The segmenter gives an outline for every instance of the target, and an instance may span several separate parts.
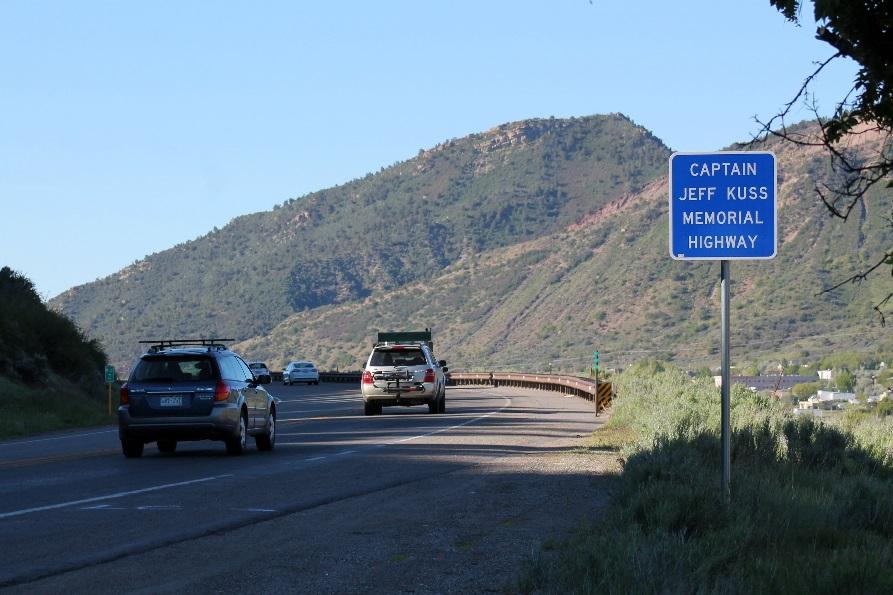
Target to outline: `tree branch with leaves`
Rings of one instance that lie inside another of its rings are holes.
[[[792,99],[775,115],[767,121],[757,120],[761,127],[753,142],[760,142],[771,136],[802,146],[822,147],[828,154],[833,181],[816,183],[815,191],[832,216],[846,220],[857,205],[866,200],[866,195],[875,188],[890,204],[887,219],[893,231],[893,115],[893,0],[814,0],[813,20],[816,27],[816,38],[829,44],[836,51],[830,57],[816,64],[816,68],[804,81]],[[860,65],[855,80],[836,105],[832,115],[826,119],[820,116],[818,107],[810,93],[810,87],[818,76],[834,61],[850,58]],[[887,265],[893,277],[893,246],[890,247],[870,265],[822,292],[830,292],[850,283],[860,283]],[[787,120],[795,106],[801,103],[812,111],[818,124],[818,133],[807,133],[789,127]],[[803,0],[768,0],[789,21],[801,26]],[[874,306],[884,326],[885,320],[884,309],[893,302],[892,290]],[[879,141],[871,145],[879,148],[872,151],[860,140],[867,135]]]

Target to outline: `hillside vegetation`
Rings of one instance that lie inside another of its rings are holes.
[[[87,424],[108,421],[102,372],[107,358],[96,340],[87,339],[68,318],[50,310],[42,303],[31,281],[7,267],[0,268],[0,438]]]
[[[551,542],[529,560],[519,582],[521,592],[588,593],[880,593],[893,591],[893,504],[889,497],[893,484],[893,417],[858,416],[839,428],[805,418],[794,419],[773,401],[736,385],[731,388],[732,498],[727,506],[720,493],[720,395],[709,378],[693,379],[678,369],[651,362],[637,366],[615,379],[619,395],[605,430],[592,435],[590,447],[595,451],[616,451],[624,462],[609,511],[564,543]]]
[[[279,368],[292,359],[311,358],[324,368],[357,369],[376,331],[433,327],[437,350],[455,369],[500,368],[583,372],[597,348],[606,367],[622,367],[647,355],[664,357],[692,367],[717,364],[719,343],[719,263],[673,261],[668,254],[667,148],[645,130],[619,115],[563,120],[528,120],[444,143],[374,175],[290,201],[272,211],[237,218],[223,229],[151,256],[106,279],[71,290],[51,301],[107,347],[117,365],[129,365],[138,353],[137,339],[192,335],[233,337],[240,352]],[[779,178],[779,248],[776,260],[732,263],[733,358],[741,363],[763,358],[818,359],[837,350],[870,351],[893,348],[893,339],[880,325],[872,308],[889,290],[889,279],[879,274],[829,294],[820,293],[875,260],[891,240],[879,194],[871,194],[845,223],[829,217],[813,188],[833,175],[821,151],[770,141],[761,147],[777,153]],[[859,139],[868,146],[881,142],[867,134]]]
[[[621,196],[592,211],[579,222],[549,235],[461,258],[434,277],[392,291],[378,292],[362,300],[313,309],[293,315],[266,334],[241,343],[237,348],[277,365],[293,357],[312,357],[327,366],[357,369],[376,330],[433,327],[440,356],[449,360],[454,369],[503,369],[580,372],[588,367],[594,350],[599,349],[606,367],[623,367],[648,355],[670,358],[689,366],[718,365],[719,335],[719,263],[672,261],[668,254],[667,179],[662,174],[638,192]],[[865,204],[847,224],[830,219],[812,189],[826,175],[823,155],[769,143],[779,160],[779,256],[772,261],[731,263],[733,356],[739,363],[772,356],[815,360],[841,349],[872,352],[893,347],[893,337],[879,325],[872,307],[888,289],[890,280],[878,274],[861,285],[848,285],[831,294],[818,295],[849,272],[871,261],[890,242],[889,230],[880,217],[868,215],[874,204]]]
[[[648,132],[619,114],[564,120],[527,120],[444,143],[373,175],[286,202],[272,211],[238,217],[222,229],[148,257],[107,278],[67,291],[50,302],[78,322],[92,336],[98,337],[118,364],[129,364],[138,353],[136,340],[175,335],[226,336],[241,340],[262,335],[294,313],[338,303],[346,303],[436,277],[449,265],[469,256],[540,237],[563,228],[613,200],[642,187],[664,168],[669,150]],[[204,224],[196,220],[197,233]]]

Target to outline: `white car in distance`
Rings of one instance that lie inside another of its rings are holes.
[[[264,374],[269,376],[270,372],[268,368],[264,362],[258,361],[246,362],[249,368],[256,378],[260,378],[260,375]]]
[[[294,361],[289,363],[283,372],[283,384],[287,385],[291,385],[296,383],[319,384],[319,372],[315,364],[309,361]]]

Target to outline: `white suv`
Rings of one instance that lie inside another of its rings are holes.
[[[407,406],[427,404],[431,413],[445,413],[445,374],[448,370],[445,360],[436,360],[429,345],[422,342],[379,342],[374,347],[364,367],[361,384],[365,415],[373,415],[380,414],[383,406]]]

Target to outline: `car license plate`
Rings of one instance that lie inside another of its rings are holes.
[[[181,407],[183,404],[183,396],[167,396],[165,397],[161,397],[159,404],[162,407]]]

